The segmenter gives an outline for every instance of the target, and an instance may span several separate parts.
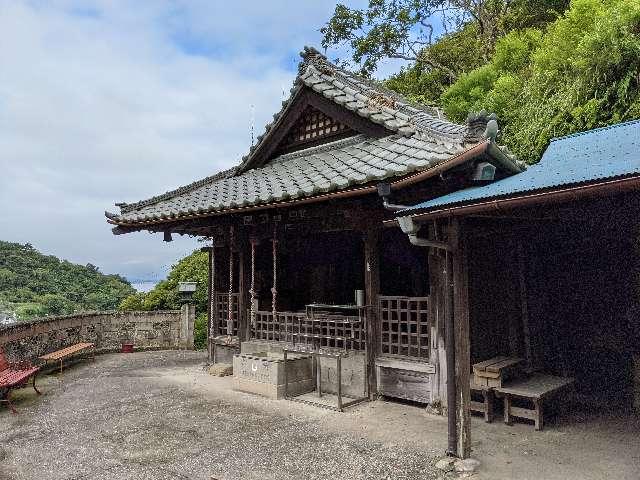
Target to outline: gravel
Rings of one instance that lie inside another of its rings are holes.
[[[147,352],[128,355],[106,355],[97,357],[95,362],[82,363],[67,370],[61,381],[55,375],[44,378],[42,384],[45,395],[37,397],[26,390],[16,397],[20,415],[13,416],[0,406],[0,479],[186,479],[229,480],[252,479],[374,479],[415,480],[436,478],[438,474],[433,466],[439,451],[390,441],[349,428],[338,428],[340,421],[357,422],[360,417],[331,412],[320,415],[313,411],[307,412],[289,402],[258,399],[244,400],[245,395],[213,388],[206,390],[197,387],[211,378],[203,370],[204,356],[197,352]]]

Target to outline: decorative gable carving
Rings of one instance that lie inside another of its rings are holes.
[[[359,133],[347,125],[335,119],[311,105],[307,105],[296,122],[292,126],[279,145],[276,151],[276,155],[290,152],[332,141],[354,135]]]

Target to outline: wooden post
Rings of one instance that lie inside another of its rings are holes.
[[[234,279],[234,243],[235,243],[233,227],[230,227],[229,255],[229,281],[228,302],[227,329],[227,335],[232,336],[234,327],[233,312],[233,304],[232,300]]]
[[[214,287],[213,283],[214,277],[214,249],[213,244],[207,249],[208,253],[208,294],[207,329],[207,343],[208,357],[209,361],[212,361],[213,355],[211,343],[211,334],[213,322],[213,307],[214,299],[213,295]]]
[[[457,441],[457,453],[460,458],[469,458],[471,451],[470,416],[470,346],[469,323],[468,286],[468,270],[467,253],[463,220],[453,219],[450,228],[450,242],[453,249],[454,314],[456,391]]]
[[[277,260],[278,256],[277,255],[278,251],[277,248],[278,244],[277,235],[277,230],[274,226],[272,241],[273,271],[273,283],[271,291],[272,293],[272,311],[274,326],[277,322],[277,270],[278,264]]]
[[[366,346],[367,344],[367,360],[368,394],[370,399],[373,400],[377,397],[377,380],[376,375],[375,360],[378,353],[379,343],[379,337],[378,298],[380,285],[379,268],[379,251],[380,229],[370,229],[365,232],[364,241],[365,281],[365,290],[367,310],[366,311],[367,333]]]
[[[521,309],[521,316],[524,348],[526,367],[528,371],[533,371],[535,367],[533,358],[532,357],[529,321],[529,311],[528,296],[526,278],[526,273],[525,254],[523,244],[521,240],[517,240],[517,247],[518,278],[519,282]]]
[[[250,316],[248,330],[248,339],[252,338],[251,337],[251,332],[256,326],[256,312],[255,303],[256,299],[255,282],[255,274],[256,248],[258,243],[257,239],[252,237],[250,240],[251,255],[250,278],[250,291],[249,289],[250,297]]]
[[[216,260],[217,262],[215,245],[212,245],[211,252],[211,266],[210,264],[211,272],[210,282],[211,284],[211,296],[212,300],[210,305],[212,320],[211,325],[213,336],[214,337],[218,336],[219,332],[219,315],[217,297],[217,283]]]

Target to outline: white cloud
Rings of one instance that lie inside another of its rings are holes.
[[[33,243],[36,247],[75,262],[96,264],[108,272],[117,272],[136,279],[155,275],[197,245],[193,240],[181,240],[165,245],[158,236],[142,233],[113,237],[101,213],[113,207],[113,201],[134,201],[169,190],[235,164],[248,147],[251,105],[255,105],[257,133],[279,107],[283,90],[289,92],[299,49],[306,43],[319,43],[318,29],[333,10],[333,1],[309,2],[303,6],[283,0],[266,2],[156,1],[0,1],[0,239]]]

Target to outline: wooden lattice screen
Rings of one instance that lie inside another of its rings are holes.
[[[335,120],[319,110],[311,106],[308,106],[297,121],[291,128],[287,135],[283,140],[280,146],[280,151],[290,151],[310,143],[317,143],[319,140],[336,136],[344,136],[353,132],[347,125]]]
[[[381,329],[380,344],[382,354],[423,359],[428,359],[430,347],[429,336],[428,297],[413,297],[379,296],[379,312]]]
[[[256,316],[256,322],[253,331],[253,337],[260,340],[277,341],[318,346],[322,348],[336,348],[360,351],[365,349],[366,333],[364,318],[340,315],[317,315],[313,318],[308,317],[305,313],[291,312],[278,312],[276,321],[271,311],[257,311]]]
[[[218,335],[227,335],[227,328],[229,300],[229,293],[217,293],[215,296],[215,300],[216,304],[214,310],[217,314]],[[232,317],[234,322],[233,335],[238,335],[239,305],[239,293],[235,293],[231,295],[232,309]]]

